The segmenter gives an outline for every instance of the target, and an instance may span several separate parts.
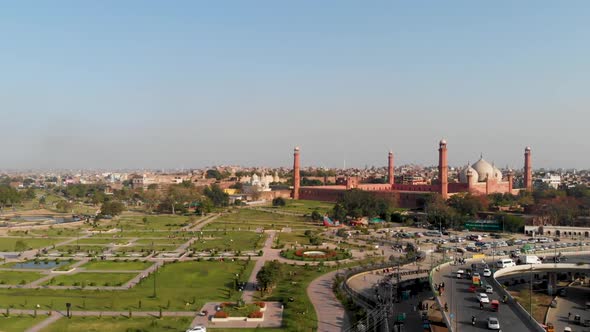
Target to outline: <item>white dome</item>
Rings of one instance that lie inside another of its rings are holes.
[[[494,167],[493,177],[494,175],[494,177],[498,182],[502,181],[503,176],[501,171],[498,168]]]
[[[494,167],[489,163],[482,158],[480,158],[480,160],[473,164],[472,167],[477,173],[478,175],[478,181],[480,182],[484,182],[487,178],[488,176],[493,177],[494,175]]]
[[[459,181],[462,183],[468,183],[468,176],[467,176],[470,171],[471,175],[471,182],[473,183],[478,181],[478,172],[470,166],[468,165],[460,171],[459,176]]]

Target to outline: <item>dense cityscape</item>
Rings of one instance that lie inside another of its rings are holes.
[[[546,1],[280,1],[76,1],[0,3],[0,118],[0,332],[479,332],[590,332],[590,120],[588,87],[590,83],[590,1]]]

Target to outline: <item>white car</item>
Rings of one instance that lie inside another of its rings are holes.
[[[187,331],[186,329],[186,332],[206,332],[206,327],[202,326],[195,326],[191,328],[190,327]]]
[[[490,301],[486,293],[479,293],[477,296],[478,301],[485,304],[490,302]]]
[[[486,277],[490,277],[491,275],[491,270],[489,269],[484,269],[483,272],[483,276]]]
[[[493,293],[493,287],[490,285],[486,285],[485,290],[486,293],[491,294]]]
[[[488,329],[495,330],[500,330],[500,325],[498,319],[494,317],[489,317],[487,321]]]

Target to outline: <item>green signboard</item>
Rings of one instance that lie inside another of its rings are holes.
[[[501,223],[495,220],[472,220],[474,221],[470,221],[466,222],[464,226],[469,230],[474,231],[500,231],[501,229]]]

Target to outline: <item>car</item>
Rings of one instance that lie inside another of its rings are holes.
[[[485,293],[478,293],[477,298],[480,303],[484,303],[485,304],[490,302],[488,295]]]
[[[480,274],[478,272],[474,272],[473,275],[473,277],[480,277]]]
[[[485,290],[485,292],[489,294],[493,294],[493,287],[490,285],[486,285]]]
[[[486,277],[490,277],[491,275],[491,270],[489,269],[484,269],[483,272],[483,276]]]
[[[490,317],[487,319],[487,323],[488,329],[493,330],[500,330],[500,325],[498,319],[495,317]]]
[[[206,332],[206,327],[202,326],[198,325],[200,326],[195,326],[186,330],[186,332]]]

